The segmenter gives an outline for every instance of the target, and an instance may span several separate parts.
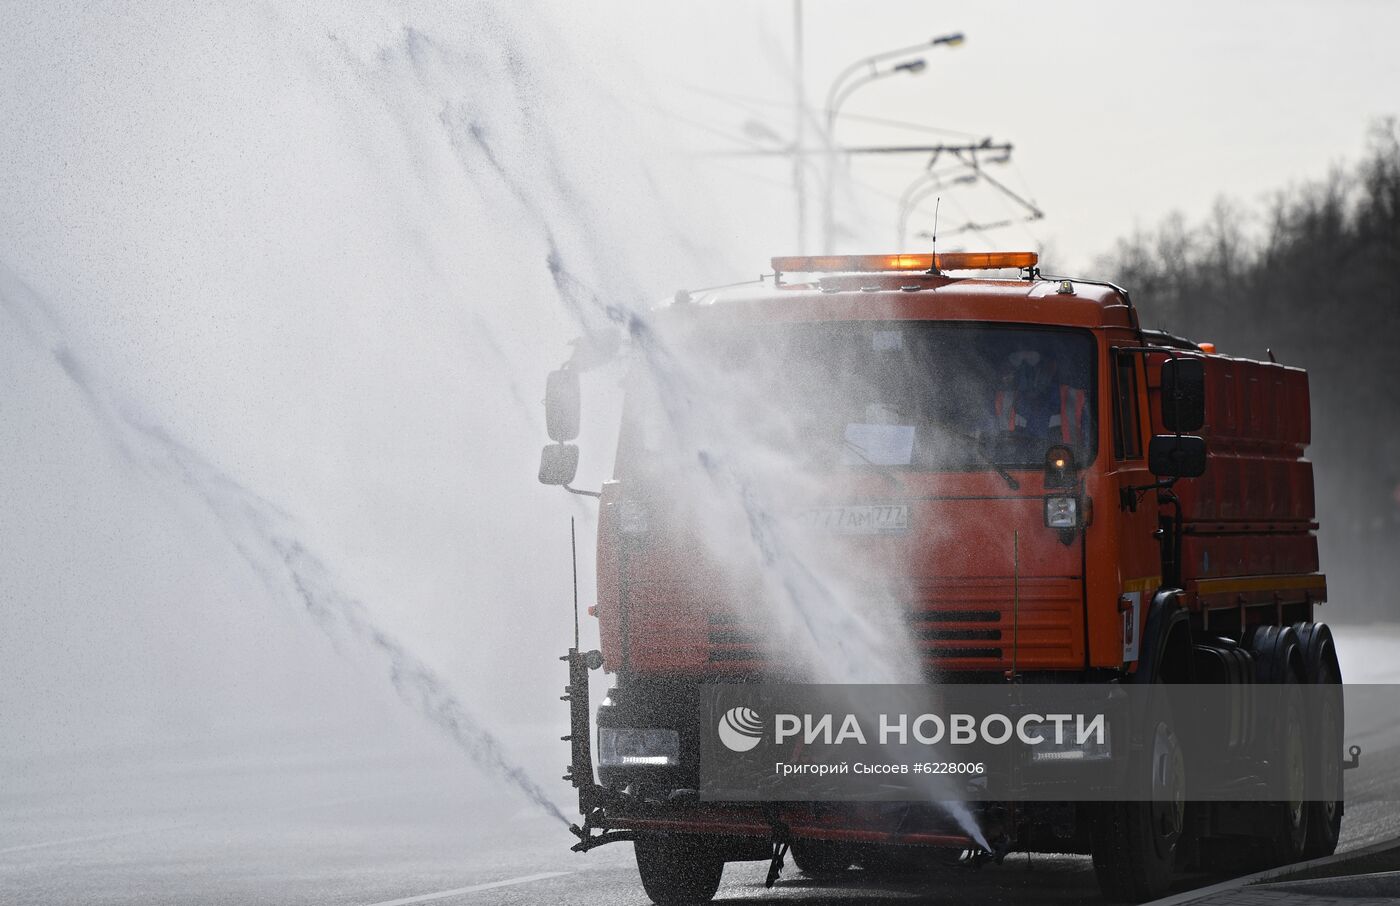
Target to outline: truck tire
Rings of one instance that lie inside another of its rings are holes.
[[[1183,747],[1175,732],[1169,698],[1165,693],[1153,695],[1147,719],[1135,733],[1137,748],[1131,754],[1130,771],[1150,784],[1150,799],[1145,801],[1102,803],[1094,816],[1091,832],[1092,860],[1103,897],[1114,902],[1139,902],[1159,898],[1170,885],[1185,824],[1186,759]]]
[[[832,879],[840,876],[852,865],[850,850],[840,844],[816,840],[794,840],[791,844],[791,854],[796,865],[806,875],[819,879]]]
[[[725,864],[723,857],[706,846],[703,841],[685,837],[671,837],[636,840],[634,847],[640,877],[646,894],[657,906],[684,906],[710,902],[719,888]]]
[[[1260,835],[1265,847],[1267,863],[1271,865],[1289,864],[1303,858],[1307,841],[1308,825],[1306,799],[1310,729],[1300,687],[1303,665],[1296,635],[1291,627],[1259,626],[1250,633],[1246,642],[1256,658],[1256,680],[1284,686],[1283,713],[1265,723],[1267,731],[1261,740],[1273,784],[1287,791],[1283,801],[1261,803],[1264,832]]]
[[[1269,849],[1268,863],[1275,865],[1289,864],[1303,859],[1307,845],[1308,817],[1306,794],[1308,721],[1297,681],[1286,684],[1286,692],[1274,750],[1277,754],[1277,764],[1270,766],[1275,772],[1275,782],[1281,783],[1289,791],[1284,801],[1266,804],[1273,835],[1267,842]]]
[[[1326,687],[1313,698],[1314,712],[1308,714],[1310,751],[1308,757],[1310,771],[1309,784],[1313,794],[1307,803],[1307,838],[1303,855],[1308,859],[1332,855],[1337,845],[1344,808],[1341,796],[1342,782],[1342,751],[1344,743],[1344,709],[1342,697],[1342,678],[1332,635],[1325,623],[1297,623],[1293,628],[1302,650],[1306,683]]]

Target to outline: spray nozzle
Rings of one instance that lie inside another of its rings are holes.
[[[974,869],[979,869],[989,862],[1000,865],[1012,849],[1012,840],[1007,834],[1001,833],[985,844],[986,848],[973,849],[966,852],[963,860],[965,864]]]

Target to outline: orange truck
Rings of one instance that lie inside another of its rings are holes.
[[[1162,894],[1176,872],[1217,861],[1289,861],[1333,852],[1343,814],[1342,796],[1309,799],[1306,789],[1338,790],[1343,761],[1340,671],[1331,633],[1313,612],[1327,598],[1317,547],[1307,374],[1298,368],[1218,354],[1211,345],[1143,328],[1127,291],[1106,282],[1042,275],[1031,252],[777,258],[763,286],[678,297],[654,315],[692,343],[742,343],[780,365],[786,376],[824,411],[797,432],[859,449],[824,465],[822,516],[876,563],[897,564],[907,594],[900,607],[929,674],[951,682],[1329,684],[1338,690],[1325,707],[1267,717],[1270,759],[1301,780],[1285,802],[1187,804],[1177,789],[1149,802],[970,803],[983,827],[996,828],[992,853],[937,810],[899,813],[858,803],[712,803],[696,797],[696,689],[702,684],[756,681],[774,672],[771,650],[724,597],[734,585],[707,573],[704,541],[675,513],[668,480],[646,461],[642,394],[628,389],[613,478],[599,495],[597,605],[602,652],[570,649],[571,779],[584,817],[575,850],[631,839],[645,891],[658,903],[703,902],[714,896],[726,861],[770,860],[775,878],[785,852],[809,875],[959,852],[976,859],[1015,850],[1091,854],[1103,891],[1112,900],[1145,900]],[[581,366],[572,362],[549,376],[541,482],[575,490]],[[1183,757],[1167,725],[1146,741],[1143,763],[1179,780]],[[883,398],[843,421],[837,401],[856,378]],[[588,672],[602,666],[616,682],[595,715],[588,700]]]

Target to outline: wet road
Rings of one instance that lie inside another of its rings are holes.
[[[397,904],[643,904],[629,844],[615,844],[583,856],[570,853],[567,829],[484,780],[445,750],[383,744],[377,748],[322,739],[238,745],[229,742],[29,758],[0,758],[0,904]],[[790,866],[774,890],[764,890],[765,864],[730,864],[719,897],[726,902],[858,903],[879,900],[975,903],[1075,903],[1098,899],[1088,858],[1017,855],[1000,865],[898,878],[854,871],[837,884],[811,882]],[[1366,746],[1361,770],[1349,772],[1343,849],[1400,835],[1400,706],[1389,688],[1376,687],[1350,694],[1348,740]],[[1343,666],[1350,676],[1371,681],[1394,680],[1400,631],[1388,630],[1384,659],[1375,658],[1376,632],[1356,637],[1357,663]]]

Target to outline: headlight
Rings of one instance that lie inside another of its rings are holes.
[[[1036,763],[1098,761],[1108,760],[1112,757],[1111,736],[1106,727],[1100,741],[1099,734],[1090,733],[1083,743],[1076,741],[1076,734],[1071,726],[1065,726],[1060,743],[1056,741],[1055,723],[1051,722],[1039,723],[1028,721],[1025,728],[1027,735],[1040,735],[1045,741],[1030,746],[1030,760]]]
[[[680,765],[678,732],[674,730],[664,729],[598,728],[599,765],[604,767],[675,766]]]
[[[1059,529],[1073,529],[1078,527],[1079,521],[1079,502],[1076,497],[1068,496],[1046,496],[1045,501],[1045,525],[1050,528]]]

